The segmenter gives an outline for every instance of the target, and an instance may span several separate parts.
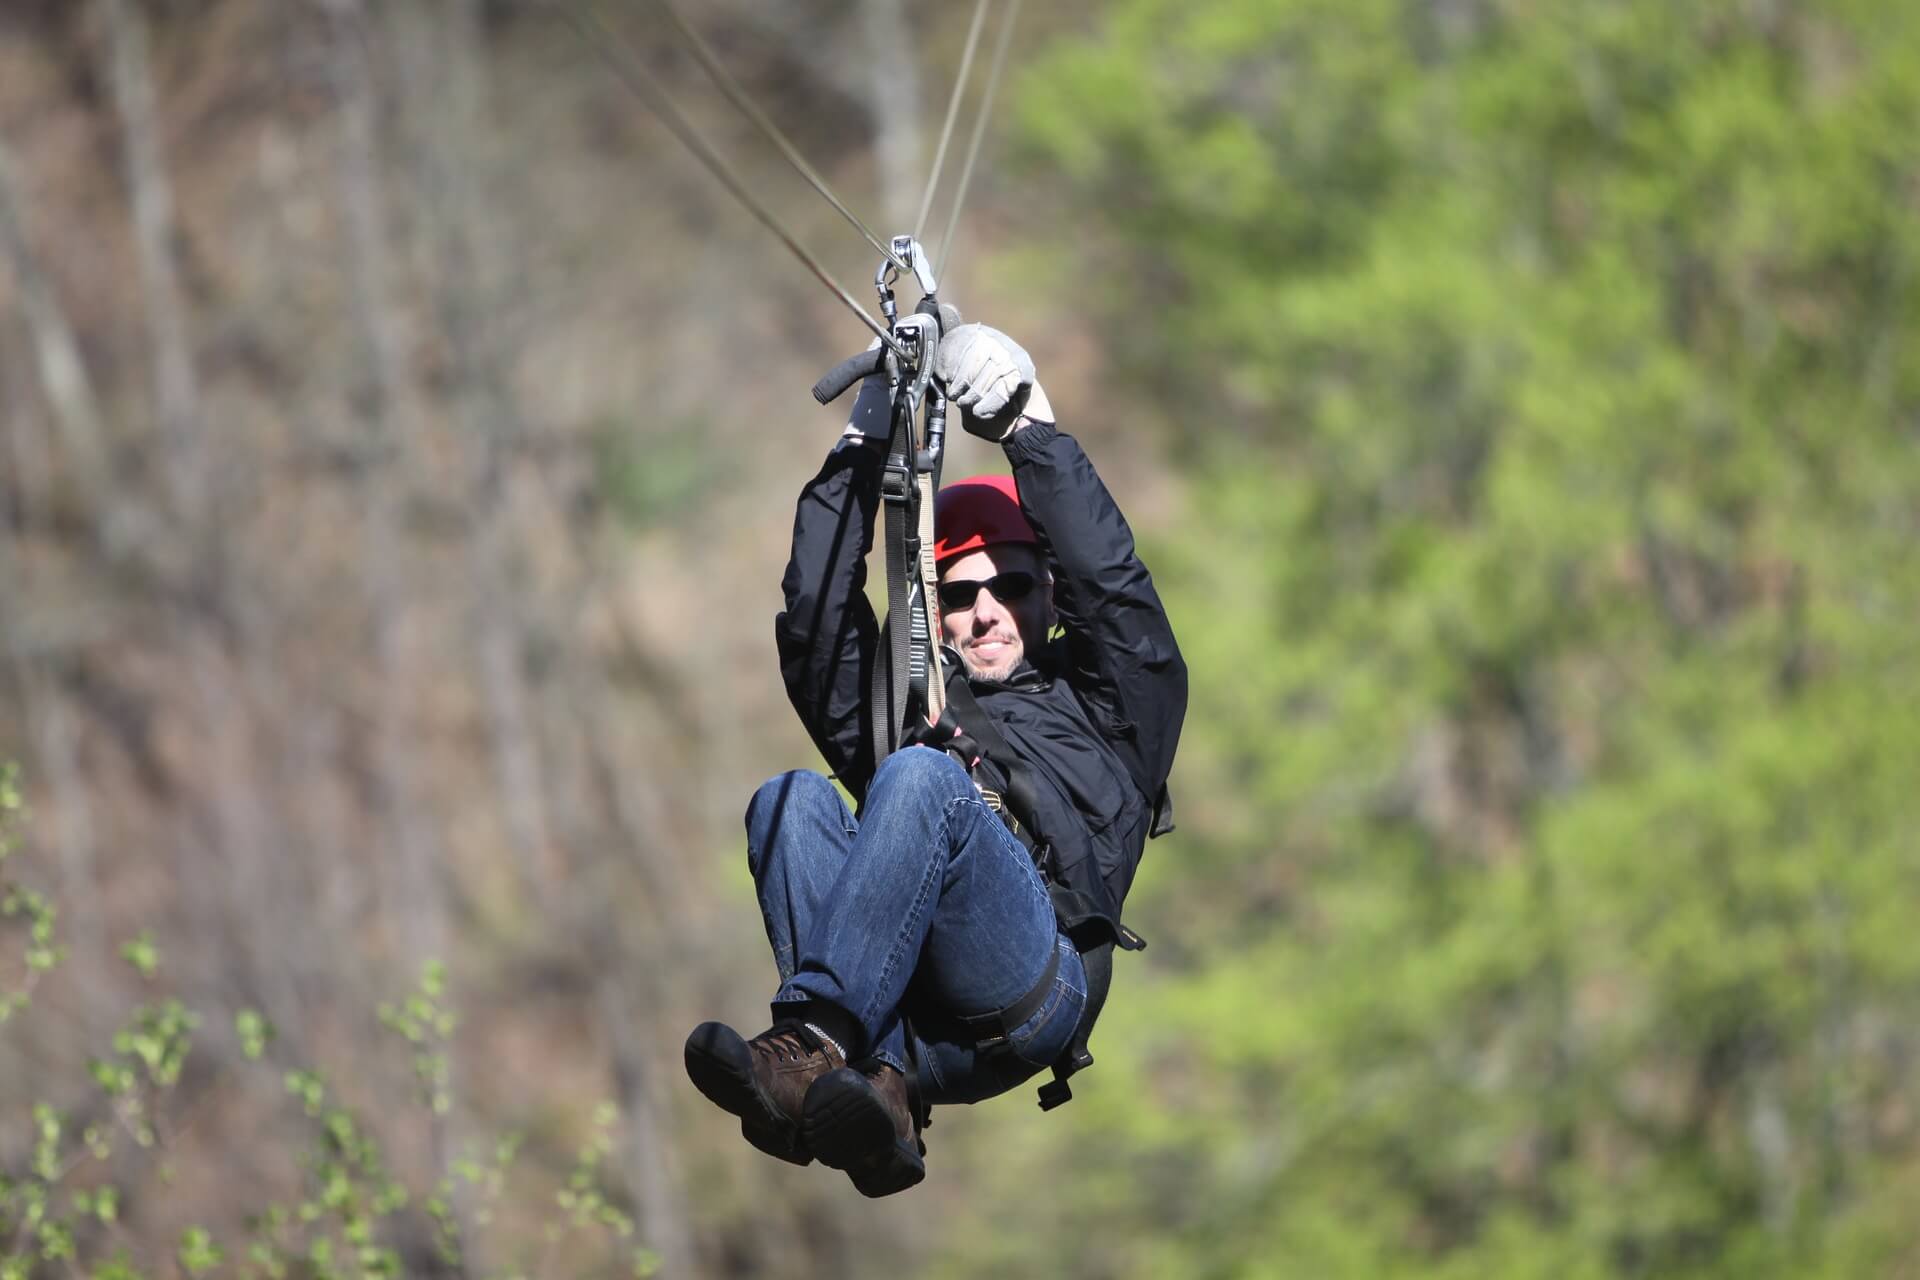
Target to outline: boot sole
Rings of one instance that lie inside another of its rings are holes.
[[[743,1137],[759,1151],[784,1161],[804,1167],[814,1159],[803,1139],[799,1126],[790,1122],[763,1094],[754,1080],[752,1054],[745,1040],[725,1024],[710,1022],[697,1027],[689,1036],[684,1047],[685,1068],[690,1079],[703,1096],[725,1111],[740,1118]]]
[[[896,1137],[891,1116],[873,1087],[857,1072],[844,1067],[821,1077],[808,1090],[803,1107],[802,1140],[815,1157],[829,1167],[846,1172],[861,1195],[876,1198],[907,1190],[924,1180],[925,1164],[919,1152]]]

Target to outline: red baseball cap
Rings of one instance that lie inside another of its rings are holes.
[[[936,565],[957,556],[997,543],[1038,544],[1038,537],[1022,511],[1015,483],[1010,475],[976,475],[943,486],[936,495],[934,556]]]

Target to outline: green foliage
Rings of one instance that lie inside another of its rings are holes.
[[[27,809],[15,763],[0,763],[0,937],[20,935],[17,966],[0,957],[0,1026],[29,1004],[35,988],[65,953],[55,936],[57,910],[47,895],[13,878],[9,864],[20,847]]]
[[[622,1241],[630,1240],[635,1230],[631,1217],[610,1200],[602,1184],[601,1165],[611,1152],[619,1113],[611,1104],[603,1103],[594,1109],[592,1133],[579,1149],[565,1186],[556,1193],[556,1203],[565,1216],[546,1227],[549,1245],[557,1244],[570,1233],[601,1230]],[[644,1248],[634,1252],[632,1274],[641,1278],[652,1274],[658,1265],[658,1257]]]
[[[180,1265],[191,1275],[200,1275],[215,1269],[224,1259],[224,1253],[214,1242],[207,1230],[197,1227],[189,1227],[183,1232],[177,1255]]]
[[[40,1262],[71,1268],[86,1260],[86,1243],[119,1233],[122,1224],[120,1188],[102,1179],[112,1168],[118,1140],[125,1137],[140,1149],[164,1148],[166,1128],[162,1116],[191,1048],[191,1036],[198,1019],[175,1000],[137,1008],[111,1037],[112,1053],[89,1063],[89,1076],[112,1122],[76,1128],[68,1116],[43,1101],[31,1109],[33,1141],[23,1175],[0,1181],[0,1275],[36,1276]],[[197,1228],[183,1237],[176,1257],[194,1275],[212,1266],[218,1252]],[[111,1260],[92,1260],[91,1275],[129,1278],[142,1275],[121,1251]],[[72,1181],[85,1172],[88,1180],[83,1186]]]
[[[88,1077],[112,1123],[76,1129],[68,1116],[43,1101],[31,1107],[31,1143],[20,1174],[0,1177],[0,1278],[27,1280],[47,1274],[89,1274],[104,1280],[142,1280],[150,1274],[223,1275],[311,1280],[360,1280],[404,1274],[401,1255],[392,1243],[394,1220],[419,1200],[443,1264],[466,1273],[461,1204],[475,1227],[492,1225],[511,1196],[508,1180],[522,1143],[513,1135],[454,1159],[427,1196],[417,1198],[389,1168],[380,1138],[351,1109],[335,1101],[324,1076],[309,1067],[291,1067],[282,1075],[285,1091],[309,1123],[307,1147],[286,1153],[303,1174],[305,1193],[293,1204],[271,1204],[250,1215],[247,1238],[235,1246],[200,1224],[186,1226],[169,1250],[171,1267],[144,1271],[127,1248],[122,1190],[109,1180],[120,1139],[162,1153],[161,1183],[171,1184],[171,1152],[182,1138],[169,1114],[201,1017],[174,998],[137,1006],[110,1039],[111,1052],[89,1061]],[[573,1240],[589,1250],[604,1236],[637,1276],[650,1274],[658,1262],[646,1249],[631,1250],[633,1224],[606,1183],[602,1166],[620,1116],[604,1103],[592,1112],[592,1131],[544,1221],[505,1269],[487,1274],[501,1279],[551,1271],[559,1244]],[[408,1046],[421,1103],[436,1123],[451,1110],[449,1042],[459,1019],[447,1001],[446,969],[437,961],[426,965],[417,986],[402,1003],[379,1005],[380,1021]],[[54,968],[62,954],[51,938],[52,906],[42,897],[9,880],[4,915],[27,923],[26,971],[30,978]],[[16,852],[24,809],[15,768],[0,768],[0,864]],[[275,1039],[274,1028],[255,1010],[241,1010],[232,1022],[244,1061],[258,1062]],[[161,975],[159,951],[145,932],[121,946],[120,953],[144,981]],[[31,983],[6,997],[8,1012],[23,1005]]]
[[[411,1048],[415,1078],[427,1103],[436,1114],[445,1115],[450,1108],[451,1098],[448,1091],[449,1065],[445,1047],[457,1024],[456,1016],[444,1004],[445,968],[439,961],[430,961],[425,965],[416,990],[400,1005],[382,1004],[378,1010],[382,1024],[403,1038]]]
[[[24,817],[25,807],[24,798],[19,785],[19,770],[17,764],[6,762],[0,765],[0,862],[16,851],[19,826]]]
[[[143,978],[152,978],[158,970],[160,963],[160,953],[149,931],[142,931],[139,935],[123,944],[120,950],[121,958],[133,968]]]
[[[1023,144],[1072,176],[1095,236],[1091,293],[1132,389],[1169,422],[1166,447],[1193,481],[1190,518],[1149,550],[1195,676],[1180,772],[1183,834],[1151,850],[1134,909],[1157,962],[1124,966],[1060,1165],[1041,1150],[1006,1171],[1010,1186],[1059,1185],[1069,1228],[1049,1267],[1070,1275],[1876,1275],[1912,1265],[1911,1235],[1896,1226],[1920,1175],[1911,1073],[1920,955],[1903,937],[1920,882],[1920,739],[1915,491],[1920,487],[1920,217],[1920,10],[1859,2],[1410,5],[1379,0],[1131,0],[1115,7],[1102,37],[1056,49],[1019,98]],[[1035,1257],[1045,1244],[961,1221],[957,1268]]]
[[[190,1033],[200,1020],[177,1001],[170,1000],[155,1006],[145,1006],[135,1011],[131,1023],[114,1036],[113,1049],[125,1061],[137,1062],[155,1087],[164,1088],[177,1083],[190,1046]]]
[[[235,1033],[241,1047],[243,1056],[250,1061],[257,1061],[264,1053],[267,1046],[274,1039],[274,1029],[256,1010],[239,1011],[234,1018]]]

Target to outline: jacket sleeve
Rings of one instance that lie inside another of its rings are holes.
[[[791,554],[783,579],[784,610],[775,620],[775,637],[784,684],[793,707],[833,772],[856,798],[862,797],[874,769],[863,711],[878,640],[878,623],[864,593],[867,554],[871,547],[884,457],[880,449],[845,439],[835,446],[819,473],[804,488],[797,503]]]
[[[1130,528],[1077,441],[1048,424],[1034,421],[1009,437],[1005,445],[1025,513],[1045,543],[1054,577],[1055,604],[1066,633],[1067,655],[1076,683],[1100,727],[1148,800],[1160,800],[1171,768],[1187,704],[1187,671],[1166,614],[1147,569],[1137,556]]]

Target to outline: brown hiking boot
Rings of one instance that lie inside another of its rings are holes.
[[[846,1171],[860,1193],[871,1198],[889,1195],[917,1185],[925,1176],[921,1115],[913,1102],[903,1073],[881,1063],[868,1073],[845,1066],[821,1075],[805,1093],[802,1126],[803,1143],[827,1166]]]
[[[843,1052],[830,1038],[804,1022],[785,1019],[749,1041],[717,1021],[701,1024],[687,1039],[684,1052],[687,1073],[701,1093],[724,1110],[741,1118],[743,1136],[759,1150],[792,1163],[805,1166],[814,1158],[801,1137],[801,1111],[810,1086],[818,1079],[847,1064]]]

